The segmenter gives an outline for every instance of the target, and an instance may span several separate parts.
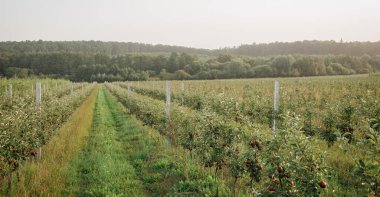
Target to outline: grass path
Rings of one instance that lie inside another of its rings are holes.
[[[72,163],[72,169],[68,170],[71,174],[65,195],[78,196],[164,196],[180,180],[184,179],[184,172],[177,163],[173,151],[166,148],[164,139],[157,134],[149,133],[148,129],[139,124],[139,122],[127,113],[123,105],[105,89],[101,88],[99,92],[95,106],[92,129],[90,131],[88,142],[80,155]]]
[[[120,120],[119,116],[122,116],[122,112],[118,108],[117,103],[102,89],[100,89],[97,99],[94,112],[93,125],[89,137],[88,142],[84,149],[78,158],[74,160],[72,165],[75,169],[69,170],[72,174],[72,178],[68,181],[68,185],[67,193],[71,195],[80,196],[142,196],[143,194],[139,182],[136,177],[133,166],[129,162],[125,148],[126,144],[120,140],[128,131],[124,126],[124,122]]]
[[[65,182],[68,178],[66,173],[66,169],[73,157],[79,153],[86,143],[88,135],[88,130],[92,127],[93,110],[98,92],[98,87],[96,87],[85,101],[75,111],[64,125],[60,129],[57,135],[53,136],[49,143],[43,147],[43,154],[42,159],[35,162],[30,162],[21,167],[19,171],[19,179],[14,182],[14,190],[10,196],[60,196],[65,189]]]
[[[72,179],[68,180],[67,193],[64,195],[79,196],[155,196],[176,195],[183,192],[190,194],[195,191],[199,192],[199,187],[195,185],[200,182],[206,184],[205,189],[209,187],[210,183],[203,181],[207,178],[207,174],[200,172],[198,167],[189,164],[184,157],[178,156],[176,150],[167,146],[165,137],[161,136],[158,132],[144,126],[132,116],[127,113],[127,109],[105,88],[100,88],[95,106],[93,124],[87,145],[79,156],[72,163],[74,170],[70,170]],[[185,192],[183,189],[183,184],[192,186],[186,186]]]
[[[157,132],[145,126],[133,116],[129,114],[127,109],[105,88],[101,86],[95,90],[89,98],[73,115],[70,120],[61,130],[59,135],[55,136],[45,149],[47,156],[40,161],[32,163],[22,170],[21,183],[15,192],[15,196],[176,196],[184,194],[188,196],[199,196],[200,194],[215,193],[215,188],[219,183],[197,166],[188,161],[188,157],[178,153],[175,149],[167,147],[166,139]]]

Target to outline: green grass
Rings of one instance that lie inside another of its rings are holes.
[[[196,161],[192,160],[187,152],[182,149],[168,146],[166,137],[159,134],[157,131],[145,126],[133,116],[128,113],[126,108],[113,96],[107,91],[106,95],[108,96],[113,106],[117,106],[120,112],[117,116],[113,116],[119,124],[119,128],[129,131],[125,135],[121,135],[119,140],[126,143],[126,149],[129,160],[132,164],[135,170],[137,177],[141,183],[144,191],[144,195],[149,196],[215,196],[217,192],[221,196],[230,196],[228,189],[224,183],[214,178],[208,170],[198,165]]]
[[[67,181],[67,188],[64,195],[77,196],[162,196],[167,195],[171,192],[178,193],[178,182],[189,180],[200,181],[208,176],[195,166],[186,165],[186,158],[181,156],[177,155],[175,150],[166,146],[165,138],[143,126],[132,116],[128,114],[126,109],[107,91],[102,88],[99,92],[95,106],[92,129],[90,131],[88,142],[82,152],[72,163],[71,167],[67,170],[69,179]]]
[[[14,180],[14,187],[11,196],[61,196],[62,192],[65,188],[65,181],[68,177],[65,170],[70,163],[71,159],[78,155],[86,143],[88,136],[88,129],[91,128],[93,110],[98,89],[96,87],[91,94],[73,114],[68,121],[60,129],[57,135],[53,136],[49,143],[43,147],[43,155],[41,160],[26,162],[17,172],[18,178]],[[4,195],[2,192],[0,196]]]
[[[118,117],[122,115],[115,104],[115,100],[111,100],[102,88],[98,95],[95,107],[92,130],[91,128],[88,142],[81,154],[73,163],[73,169],[68,171],[72,173],[72,178],[68,182],[67,194],[78,196],[143,196],[142,190],[133,167],[128,159],[126,148],[127,142],[120,140],[130,131],[124,127],[125,122]]]
[[[157,132],[143,125],[135,117],[130,115],[127,110],[116,98],[103,88],[101,88],[96,102],[93,123],[88,142],[81,155],[72,162],[71,169],[67,169],[72,178],[67,181],[67,189],[64,195],[79,196],[173,196],[185,194],[198,196],[201,195],[214,195],[219,188],[218,193],[222,196],[226,196],[226,188],[224,184],[216,180],[204,169],[189,159],[189,155],[184,153],[182,150],[167,146],[166,138]]]
[[[119,101],[104,88],[100,88],[97,96],[95,91],[88,101],[76,112],[68,123],[61,130],[60,134],[53,140],[44,153],[50,155],[41,161],[34,162],[21,171],[21,181],[15,189],[14,196],[182,196],[213,196],[217,193],[221,196],[230,196],[227,186],[220,180],[216,180],[208,170],[196,164],[183,150],[168,146],[165,137],[160,135],[157,131],[145,126],[133,116],[128,111]]]

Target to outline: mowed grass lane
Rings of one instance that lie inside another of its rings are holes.
[[[88,98],[75,111],[68,120],[59,130],[58,135],[53,136],[47,145],[42,148],[42,159],[29,162],[24,164],[17,173],[18,179],[14,180],[14,187],[10,196],[62,196],[62,192],[66,189],[66,180],[70,177],[70,173],[67,173],[67,170],[71,164],[71,160],[77,155],[79,154],[87,142],[88,136],[88,130],[92,127],[93,117],[93,111],[99,88],[97,85],[92,91]],[[0,193],[0,197],[6,194]]]
[[[200,175],[199,171],[195,169],[184,169],[184,158],[179,159],[176,155],[175,150],[167,147],[165,139],[157,133],[143,126],[132,116],[127,113],[127,109],[112,95],[104,88],[100,88],[95,106],[92,129],[90,131],[88,142],[79,157],[72,162],[71,169],[67,170],[71,173],[71,177],[67,182],[67,187],[65,195],[74,196],[164,196],[171,192],[177,185],[180,180],[204,178],[204,174]]]
[[[71,179],[68,180],[67,195],[80,196],[143,196],[141,185],[137,179],[132,165],[130,164],[125,146],[127,142],[120,141],[128,131],[124,126],[125,123],[121,120],[122,113],[118,108],[116,101],[109,96],[103,89],[100,89],[95,106],[93,121],[93,125],[90,131],[88,142],[79,156],[72,163],[72,169],[68,171],[72,173]]]

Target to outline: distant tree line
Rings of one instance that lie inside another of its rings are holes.
[[[12,41],[4,42],[0,42],[0,53],[8,52],[9,53],[35,53],[58,52],[69,52],[90,54],[94,54],[98,53],[113,56],[124,55],[132,53],[168,53],[175,52],[180,53],[199,54],[211,56],[217,56],[222,53],[249,56],[261,56],[284,55],[341,55],[360,56],[367,54],[372,56],[376,55],[380,55],[380,42],[353,42],[317,41],[276,42],[273,43],[263,44],[247,44],[236,47],[211,50],[177,46],[162,45],[160,44],[156,45],[130,42],[113,42],[91,41],[40,41],[30,41],[16,42]]]
[[[227,54],[221,54],[215,57],[210,57],[206,58],[202,56],[174,52],[169,55],[135,54],[131,54],[112,56],[102,53],[60,52],[0,52],[0,75],[8,77],[26,77],[35,75],[70,79],[73,81],[96,81],[100,82],[107,81],[137,80],[160,79],[220,79],[239,78],[272,77],[312,76],[335,75],[346,75],[353,74],[368,73],[380,70],[380,55],[363,55],[359,56],[337,55],[284,55],[255,57],[239,56]]]
[[[380,42],[349,42],[321,41],[298,41],[294,42],[278,42],[265,44],[256,44],[242,45],[238,47],[221,49],[216,51],[220,53],[236,54],[250,56],[257,56],[280,55],[287,55],[291,54],[304,55],[341,55],[360,56],[365,54],[372,55],[380,55]]]
[[[199,54],[210,55],[212,54],[211,50],[205,49],[200,49],[178,46],[174,46],[158,44],[156,45],[140,43],[128,42],[114,42],[92,41],[45,41],[39,40],[37,41],[26,41],[18,42],[14,41],[0,42],[0,52],[17,53],[27,53],[56,52],[75,52],[89,54],[104,54],[112,56],[123,55],[134,53],[168,53],[175,52],[180,53],[182,52],[194,54]]]

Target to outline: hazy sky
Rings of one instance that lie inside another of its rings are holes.
[[[207,48],[216,48],[244,44],[281,41],[310,40],[338,40],[342,37],[344,41],[380,41],[380,0],[220,0],[0,0],[0,41],[17,40],[90,40],[138,42],[157,44],[165,44]]]

